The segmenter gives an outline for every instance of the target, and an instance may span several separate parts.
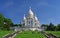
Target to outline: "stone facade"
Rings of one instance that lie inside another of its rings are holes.
[[[31,7],[26,15],[24,15],[24,16],[21,23],[23,26],[21,27],[28,28],[29,28],[33,30],[34,29],[40,28],[40,24],[37,17],[34,15],[31,9]]]

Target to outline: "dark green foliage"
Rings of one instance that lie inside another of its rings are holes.
[[[10,28],[11,23],[12,23],[10,19],[5,18],[4,21],[6,24],[3,25],[3,28],[5,28],[5,30],[9,30]]]
[[[19,24],[20,27],[22,27],[22,24]]]
[[[9,30],[11,25],[12,25],[12,23],[11,19],[5,18],[1,13],[0,15],[0,29],[7,30]]]
[[[60,31],[60,24],[57,25],[58,31]]]
[[[52,23],[48,24],[50,25],[43,24],[41,25],[48,28],[45,30],[52,31],[60,31],[60,24],[57,25],[57,26]]]
[[[41,27],[47,27],[49,25],[45,24],[42,24]]]
[[[22,24],[15,24],[12,26],[22,27]]]
[[[54,31],[58,31],[58,27],[56,26],[54,26]]]
[[[54,24],[50,23],[48,27],[47,26],[47,30],[54,31]]]
[[[1,13],[0,15],[0,27],[2,27],[4,21],[4,17]]]

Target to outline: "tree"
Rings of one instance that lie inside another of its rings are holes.
[[[11,20],[12,19],[5,18],[1,13],[0,15],[0,28],[2,29],[9,30],[11,28],[9,27],[13,25],[13,24]]]
[[[49,25],[45,24],[42,24],[41,27],[47,27]]]
[[[12,25],[12,23],[11,19],[5,18],[4,19],[5,25],[4,23],[3,28],[6,28],[6,30],[9,30],[11,25]]]
[[[1,13],[0,15],[0,27],[2,28],[4,21],[4,17]]]
[[[13,26],[16,26],[19,27],[17,26],[22,27],[22,24],[16,24]]]
[[[50,23],[48,27],[47,26],[47,30],[54,31],[54,24]]]
[[[22,24],[19,24],[20,27],[22,27]]]
[[[58,31],[60,31],[60,24],[57,25]]]

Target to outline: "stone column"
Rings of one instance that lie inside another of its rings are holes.
[[[33,17],[33,28],[35,24],[34,19]]]
[[[31,24],[32,19],[30,17],[30,25],[32,28],[32,22]]]
[[[25,28],[26,26],[26,19],[25,21]]]

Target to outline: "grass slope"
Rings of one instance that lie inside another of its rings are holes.
[[[32,31],[23,31],[22,33],[16,34],[18,35],[14,38],[46,38],[43,34],[39,33],[36,31],[35,30],[32,34]]]
[[[55,35],[59,37],[60,35],[60,31],[45,31],[46,33],[50,33]]]
[[[0,38],[1,38],[5,35],[9,33],[12,33],[14,31],[8,31],[0,30]]]

